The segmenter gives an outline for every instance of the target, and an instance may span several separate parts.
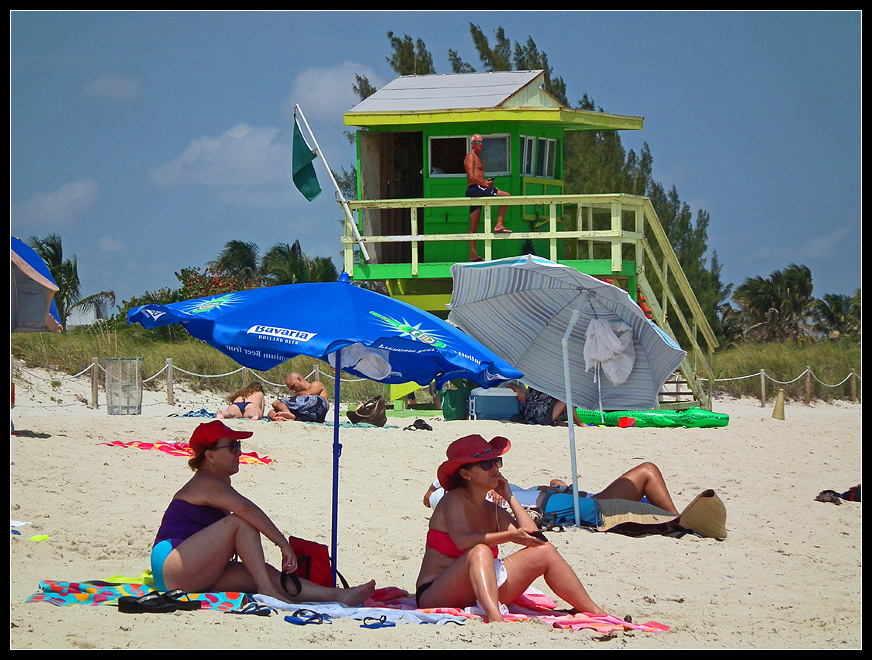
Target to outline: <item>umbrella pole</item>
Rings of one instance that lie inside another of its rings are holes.
[[[341,349],[336,351],[334,375],[334,432],[333,455],[333,482],[332,489],[333,493],[332,516],[331,549],[333,586],[336,587],[337,581],[337,548],[338,526],[338,493],[339,459],[341,452],[341,445],[339,441],[340,416],[339,412]]]
[[[572,404],[568,350],[568,339],[579,317],[579,310],[574,310],[562,340],[562,347],[566,397],[566,405],[569,434],[572,477],[572,487],[575,522],[576,526],[580,526],[580,509],[578,499],[577,467],[575,443],[574,418],[574,408]]]

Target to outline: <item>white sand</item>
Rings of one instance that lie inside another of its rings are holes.
[[[462,626],[406,625],[376,630],[362,629],[356,620],[335,620],[331,626],[293,626],[279,617],[242,616],[208,611],[126,616],[111,607],[63,606],[24,602],[43,579],[76,581],[139,575],[149,567],[150,546],[166,504],[190,474],[184,459],[159,452],[99,445],[107,441],[186,441],[201,419],[167,416],[224,405],[218,396],[177,390],[176,408],[167,405],[165,392],[146,393],[141,415],[109,416],[101,390],[98,410],[88,409],[89,382],[83,377],[52,388],[46,381],[18,382],[11,417],[17,433],[11,436],[10,519],[30,522],[10,542],[10,648],[302,648],[468,649],[479,648],[791,648],[852,649],[861,647],[861,504],[846,502],[840,506],[813,501],[821,490],[844,491],[861,481],[861,404],[787,404],[784,422],[753,400],[718,400],[714,410],[731,415],[726,429],[581,428],[577,433],[580,486],[597,490],[640,461],[653,461],[661,468],[679,510],[704,488],[714,488],[728,507],[727,540],[624,536],[573,530],[549,535],[602,608],[618,616],[631,614],[634,622],[656,621],[672,627],[663,634],[628,632],[606,638],[591,631],[559,631],[536,622],[489,625],[474,621]],[[567,428],[532,427],[491,421],[448,422],[424,411],[434,431],[403,431],[409,419],[390,419],[385,429],[342,429],[338,567],[349,580],[414,590],[429,514],[421,501],[449,442],[468,433],[509,436],[513,444],[502,471],[512,482],[528,486],[570,476]],[[230,425],[256,432],[244,448],[275,460],[271,465],[243,465],[233,481],[236,488],[262,506],[284,532],[329,542],[333,428],[299,423],[232,421]],[[266,542],[267,560],[279,562],[278,550]],[[46,542],[29,541],[32,535],[48,535]]]

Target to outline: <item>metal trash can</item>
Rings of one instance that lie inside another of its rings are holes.
[[[142,373],[144,358],[104,358],[105,380],[107,411],[109,415],[141,414],[142,396]]]

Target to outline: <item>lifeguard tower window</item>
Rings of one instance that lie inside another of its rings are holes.
[[[557,141],[553,139],[540,138],[525,136],[520,137],[521,150],[522,174],[526,176],[535,176],[547,178],[555,178]]]
[[[429,144],[430,168],[430,177],[437,177],[444,176],[449,177],[465,176],[464,159],[471,148],[471,137],[431,137]],[[510,151],[509,136],[489,136],[483,138],[482,150],[479,155],[488,177],[510,174]]]
[[[430,141],[430,176],[465,176],[464,159],[468,150],[468,139],[464,137],[432,137]]]

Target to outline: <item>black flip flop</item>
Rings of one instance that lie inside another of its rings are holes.
[[[177,609],[187,611],[200,610],[202,605],[202,601],[196,600],[191,600],[186,592],[180,589],[177,589],[163,593],[164,598],[171,602],[176,604]]]
[[[140,597],[128,596],[123,596],[118,598],[118,611],[124,613],[157,613],[174,612],[178,610],[178,606],[175,602],[167,599],[159,592],[155,591]]]

